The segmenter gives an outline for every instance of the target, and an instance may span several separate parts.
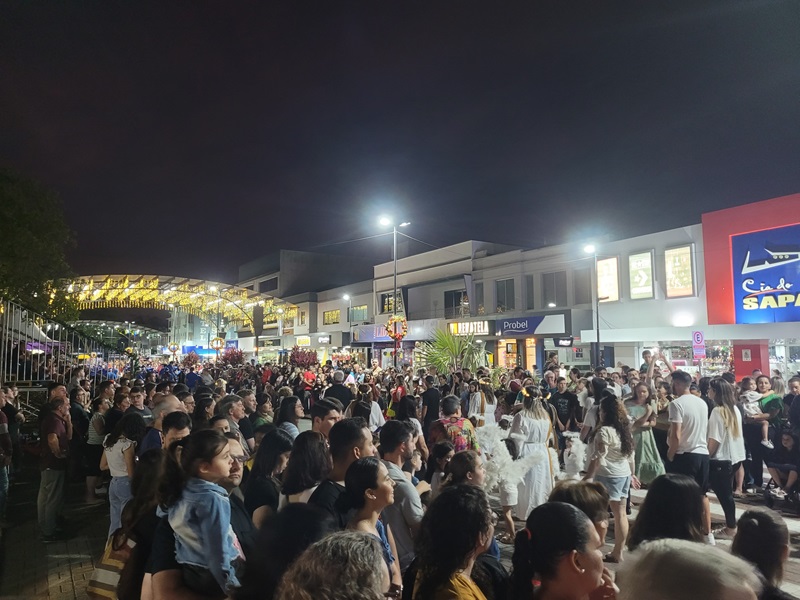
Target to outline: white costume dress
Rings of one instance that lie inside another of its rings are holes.
[[[510,430],[510,434],[515,441],[520,459],[535,455],[539,460],[525,473],[522,482],[518,484],[518,500],[515,512],[517,518],[524,521],[533,509],[547,501],[554,484],[554,474],[557,470],[551,463],[551,454],[548,449],[547,442],[552,436],[552,425],[550,419],[534,419],[525,415],[521,412],[514,416]]]

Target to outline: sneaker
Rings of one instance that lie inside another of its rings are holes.
[[[770,490],[770,495],[775,498],[782,499],[786,497],[786,492],[785,492],[781,489],[776,487]]]
[[[95,488],[94,492],[96,496],[107,495],[108,491],[107,487],[97,487],[99,488]]]
[[[715,538],[714,533],[710,533],[705,536],[705,543],[712,546],[716,546],[716,542]]]
[[[714,535],[715,539],[731,540],[735,535],[735,531],[731,532],[727,527],[721,527],[712,531],[713,536]]]
[[[762,440],[761,443],[761,445],[769,449],[774,449],[774,445],[771,441],[767,440]]]

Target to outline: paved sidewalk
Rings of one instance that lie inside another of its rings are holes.
[[[69,540],[45,545],[40,542],[37,523],[36,497],[38,492],[39,476],[37,470],[29,469],[22,472],[19,479],[12,484],[9,493],[8,519],[12,526],[4,531],[0,546],[0,599],[46,599],[69,600],[86,598],[86,587],[93,570],[95,561],[99,559],[104,549],[108,526],[108,504],[100,504],[89,507],[78,503],[83,497],[83,483],[72,483],[67,486],[67,503],[65,507],[66,530],[71,536]]]

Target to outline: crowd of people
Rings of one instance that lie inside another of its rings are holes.
[[[109,502],[109,546],[133,546],[115,588],[119,598],[403,598],[418,599],[792,598],[779,590],[789,550],[788,529],[779,514],[762,508],[736,515],[735,497],[749,493],[792,506],[798,501],[800,378],[784,380],[755,373],[737,382],[732,374],[700,379],[673,368],[663,356],[644,353],[641,368],[598,368],[586,373],[548,360],[539,377],[519,367],[502,373],[485,367],[442,374],[408,367],[383,369],[377,365],[317,365],[307,368],[265,364],[222,369],[211,365],[143,371],[94,384],[78,366],[64,382],[50,382],[40,420],[42,463],[37,515],[43,543],[64,539],[63,492],[68,477],[83,478],[87,504]],[[712,490],[725,514],[725,526],[713,530],[708,494]],[[5,464],[12,461],[15,446],[0,416],[0,440]],[[648,489],[631,527],[631,489]],[[514,546],[510,574],[500,561],[500,543]],[[0,404],[13,405],[13,385],[0,391]],[[502,528],[487,494],[497,490]],[[603,553],[610,521],[614,528],[612,551]],[[733,539],[730,554],[714,545],[719,538]],[[764,486],[764,461],[771,480]]]

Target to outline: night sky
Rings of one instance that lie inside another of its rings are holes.
[[[565,2],[227,2],[30,2],[0,1],[0,161],[60,192],[78,243],[69,260],[77,273],[160,273],[233,281],[238,265],[279,248],[304,249],[375,234],[377,215],[388,210],[412,223],[407,233],[439,246],[472,238],[532,246],[588,237],[599,231],[621,238],[698,222],[702,212],[800,191],[800,5],[799,1]],[[377,259],[389,258],[389,239],[368,242]]]

